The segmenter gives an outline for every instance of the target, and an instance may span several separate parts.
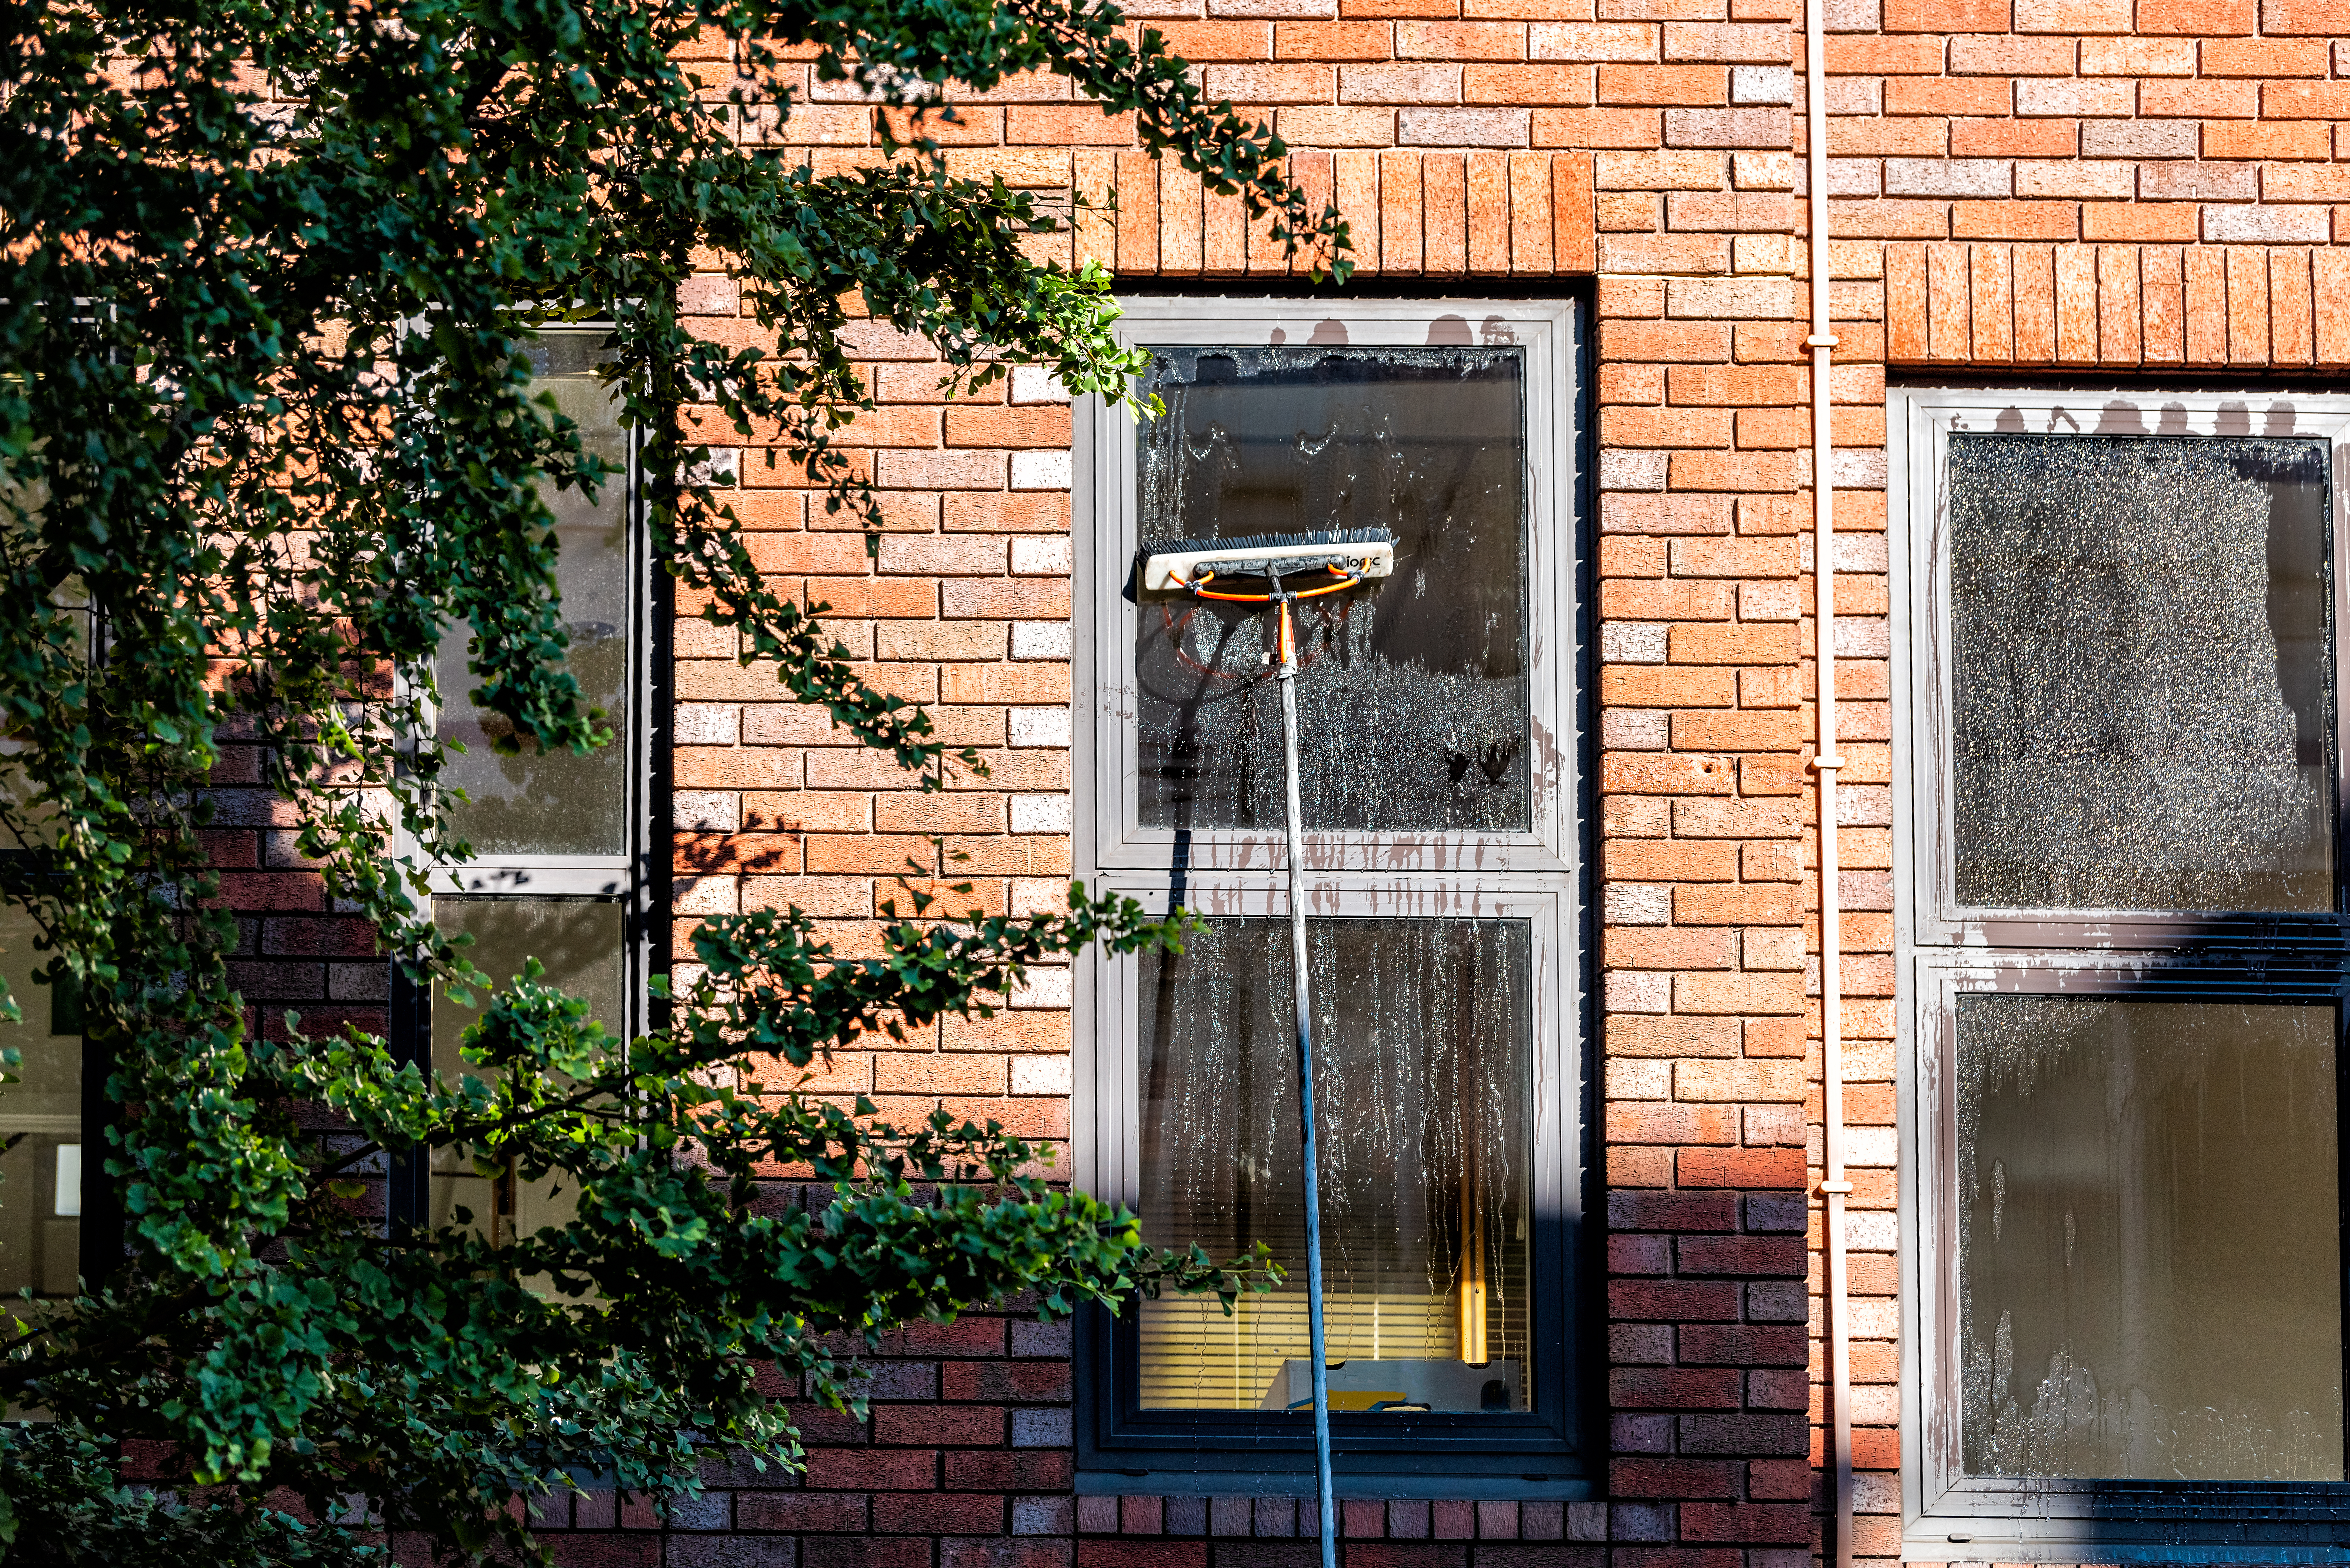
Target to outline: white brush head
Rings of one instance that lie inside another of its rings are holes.
[[[1355,538],[1337,533],[1281,540],[1181,541],[1151,552],[1141,564],[1139,585],[1143,592],[1183,592],[1205,568],[1219,581],[1243,577],[1264,577],[1274,568],[1294,587],[1307,587],[1332,565],[1367,580],[1390,576],[1394,564],[1394,541],[1384,530],[1349,530],[1366,536]]]

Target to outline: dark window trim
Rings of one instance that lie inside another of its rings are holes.
[[[1546,640],[1555,704],[1538,719],[1556,731],[1565,771],[1551,828],[1479,857],[1513,892],[1555,898],[1561,1003],[1544,1026],[1555,1032],[1555,1055],[1536,1054],[1536,1072],[1571,1075],[1557,1095],[1563,1150],[1571,1166],[1568,1222],[1539,1226],[1534,1272],[1537,1347],[1536,1388],[1550,1388],[1554,1409],[1505,1416],[1421,1416],[1399,1432],[1396,1417],[1334,1418],[1339,1490],[1347,1497],[1589,1499],[1603,1490],[1606,1473],[1604,1169],[1598,1158],[1595,1037],[1593,864],[1595,472],[1587,291],[1565,286],[1532,298],[1495,290],[1449,298],[1423,288],[1369,303],[1301,301],[1280,295],[1188,295],[1144,294],[1124,331],[1134,342],[1179,319],[1222,325],[1239,317],[1286,321],[1459,315],[1470,317],[1555,312],[1561,327],[1559,371],[1547,391],[1550,430],[1529,424],[1529,442],[1550,441],[1552,493],[1531,501],[1548,509],[1532,559],[1561,585],[1547,614],[1575,635]],[[1234,1412],[1135,1412],[1128,1397],[1139,1373],[1106,1310],[1081,1312],[1075,1331],[1076,1490],[1081,1493],[1284,1495],[1312,1490],[1311,1438],[1271,1430],[1275,1418]],[[1118,747],[1092,722],[1102,638],[1117,642],[1115,611],[1101,595],[1107,486],[1115,483],[1118,454],[1079,404],[1076,484],[1076,862],[1090,885],[1127,885],[1153,909],[1262,894],[1265,875],[1217,867],[1181,834],[1167,859],[1139,861],[1107,805],[1103,769],[1117,771]],[[1099,1081],[1098,1057],[1134,1047],[1119,1022],[1102,1016],[1105,987],[1097,963],[1078,964],[1076,1023],[1078,1180],[1100,1192],[1089,1100],[1119,1091]],[[1421,877],[1368,877],[1323,869],[1319,877],[1367,896],[1478,882],[1468,857]],[[1197,327],[1185,327],[1178,340],[1199,340]]]

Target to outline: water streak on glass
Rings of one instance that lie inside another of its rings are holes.
[[[1396,573],[1382,585],[1301,607],[1301,793],[1307,827],[1391,831],[1519,831],[1531,827],[1527,507],[1522,349],[1461,348],[1170,348],[1154,349],[1146,384],[1167,406],[1139,434],[1139,543],[1382,526],[1398,535]],[[1140,810],[1145,826],[1179,828],[1271,827],[1284,821],[1280,702],[1268,663],[1268,618],[1244,607],[1151,597],[1139,603],[1137,649]]]
[[[1524,920],[1328,919],[1310,921],[1327,1324],[1333,1409],[1523,1410],[1530,1407],[1529,1178],[1532,1027],[1531,928]],[[1141,1306],[1140,1398],[1147,1408],[1281,1409],[1308,1396],[1302,1188],[1286,921],[1217,918],[1178,955],[1147,955],[1140,961],[1142,1215],[1145,1237],[1157,1245],[1200,1245],[1222,1261],[1262,1240],[1291,1277],[1273,1295],[1250,1297],[1229,1320],[1215,1304],[1171,1299]]]
[[[31,913],[11,903],[0,908],[0,970],[22,1014],[19,1022],[0,1022],[0,1044],[23,1053],[16,1082],[0,1087],[0,1139],[17,1139],[0,1158],[0,1291],[12,1297],[28,1287],[37,1296],[70,1296],[78,1293],[84,1153],[91,1154],[90,1177],[96,1179],[95,1149],[87,1149],[81,1135],[83,1021],[74,989],[34,982],[33,974],[56,956],[35,949],[37,929]]]
[[[620,400],[592,374],[599,337],[569,333],[544,338],[530,350],[538,372],[531,391],[552,393],[563,414],[579,424],[582,452],[602,459],[614,472],[592,504],[581,491],[543,483],[540,491],[556,523],[558,586],[569,639],[567,663],[587,706],[604,709],[616,733],[625,733],[628,701],[629,552],[626,483],[628,437],[619,423]],[[483,855],[621,854],[625,852],[626,748],[618,741],[587,755],[526,747],[519,755],[498,755],[491,745],[514,731],[510,722],[467,700],[479,682],[464,668],[470,627],[458,626],[445,635],[436,659],[435,676],[444,706],[439,733],[466,745],[466,754],[450,756],[440,778],[467,792],[469,802],[454,813],[456,829]]]
[[[536,958],[544,968],[541,982],[588,1002],[591,1016],[618,1036],[625,1028],[623,913],[619,903],[597,900],[441,897],[433,901],[434,922],[445,935],[471,934],[474,943],[466,950],[473,964],[503,987],[522,972],[526,960]],[[457,1208],[468,1210],[471,1226],[494,1238],[530,1234],[543,1227],[568,1223],[576,1199],[567,1178],[533,1183],[479,1175],[469,1158],[442,1148],[434,1152],[431,1178],[432,1224],[457,1225]],[[471,1009],[437,994],[431,1008],[433,1067],[452,1078],[484,1071],[463,1062],[461,1054],[463,1032],[477,1021],[487,997],[476,992]]]
[[[2301,1481],[2345,1480],[2334,1011],[2332,1007],[1986,994],[1957,1001],[1962,1449],[1965,1472],[1977,1477]]]
[[[2033,909],[2324,910],[2334,908],[2327,466],[2323,442],[2286,439],[2061,437],[1986,434],[1951,437],[1949,496],[1957,898],[1968,906]]]

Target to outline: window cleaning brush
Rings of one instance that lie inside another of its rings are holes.
[[[1268,607],[1276,612],[1277,679],[1281,682],[1288,883],[1304,1180],[1309,1345],[1321,1560],[1323,1568],[1336,1568],[1335,1501],[1331,1454],[1320,1231],[1315,1086],[1305,899],[1295,691],[1296,648],[1291,607],[1297,601],[1336,594],[1391,575],[1395,538],[1387,529],[1361,529],[1167,542],[1147,547],[1139,569],[1139,587],[1145,593],[1181,593],[1203,599]]]

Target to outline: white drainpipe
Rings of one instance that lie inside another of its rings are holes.
[[[1831,329],[1824,0],[1804,0],[1807,180],[1811,321],[1810,335],[1815,601],[1816,736],[1815,757],[1823,1090],[1823,1148],[1826,1288],[1833,1538],[1827,1556],[1832,1568],[1848,1568],[1854,1559],[1854,1492],[1847,1262],[1845,1241],[1846,1203],[1852,1188],[1846,1175],[1842,1096],[1839,883],[1836,807],[1840,757],[1836,754],[1831,370],[1835,338]]]

